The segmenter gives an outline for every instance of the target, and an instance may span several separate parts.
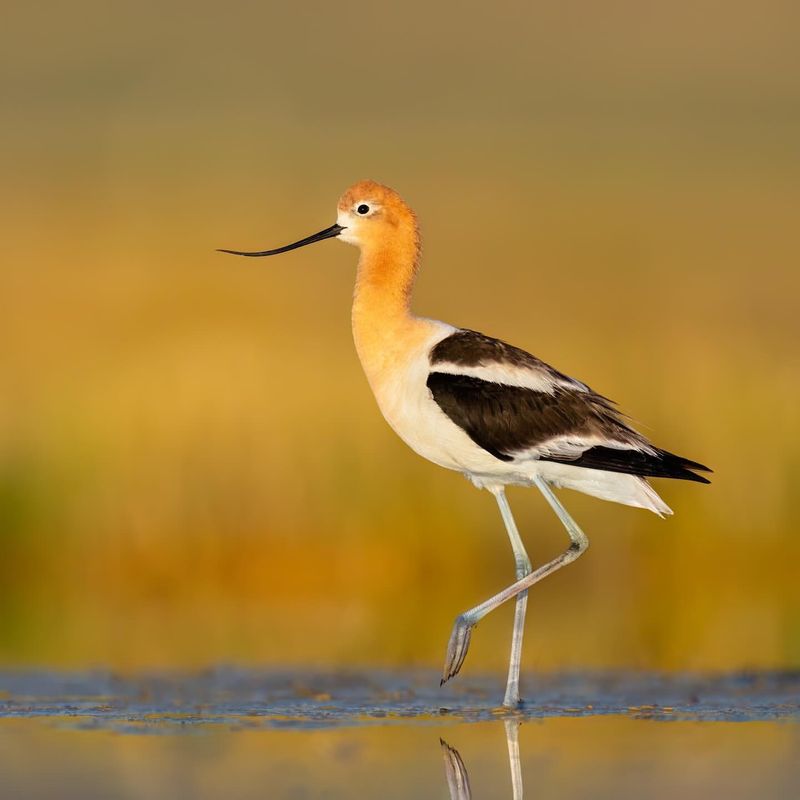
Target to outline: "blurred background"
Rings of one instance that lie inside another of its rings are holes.
[[[524,662],[526,669],[616,666],[701,669],[800,666],[799,358],[800,10],[791,2],[588,2],[427,4],[193,2],[78,2],[4,5],[0,53],[0,227],[0,663],[132,668],[210,664],[440,666],[453,617],[513,580],[512,555],[492,498],[411,453],[381,420],[352,348],[348,316],[357,251],[331,242],[255,264],[213,252],[218,247],[257,249],[285,244],[333,223],[338,194],[365,176],[395,186],[418,211],[426,245],[415,310],[511,340],[617,400],[658,444],[715,468],[713,486],[656,482],[677,515],[669,520],[564,492],[563,498],[593,542],[587,557],[537,587],[531,596]],[[566,537],[536,491],[511,490],[510,499],[534,563],[563,550]],[[487,618],[475,637],[466,671],[505,669],[511,630],[511,607]]]

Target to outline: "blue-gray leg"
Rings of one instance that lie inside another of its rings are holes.
[[[543,566],[539,567],[489,599],[457,617],[450,637],[443,674],[442,683],[457,674],[463,664],[469,646],[472,630],[479,620],[510,599],[517,597],[535,583],[569,563],[577,559],[588,547],[588,539],[570,516],[543,478],[535,477],[534,482],[566,528],[571,541],[570,547],[563,553]]]
[[[516,707],[520,704],[519,682],[523,639],[528,595],[527,590],[517,594],[512,642],[507,683],[503,705],[512,708]],[[521,580],[531,573],[532,567],[530,560],[523,544],[504,491],[502,487],[493,492],[499,507],[511,544],[514,555],[517,580]]]

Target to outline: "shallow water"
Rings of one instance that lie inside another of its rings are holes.
[[[493,706],[502,689],[500,678],[458,679],[440,690],[434,673],[360,673],[256,672],[228,668],[188,675],[160,673],[127,677],[106,673],[0,672],[0,797],[19,798],[213,798],[331,798],[676,797],[800,797],[800,675],[796,673],[747,673],[721,676],[579,673],[529,677],[526,684],[529,700],[513,715]]]

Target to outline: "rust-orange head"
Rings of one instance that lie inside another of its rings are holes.
[[[271,250],[251,252],[224,249],[220,251],[242,256],[257,257],[279,254],[325,239],[336,237],[365,251],[392,250],[408,250],[410,255],[415,256],[419,244],[416,216],[398,193],[388,187],[371,180],[362,180],[352,185],[340,198],[337,209],[338,213],[336,224],[319,232],[291,244]]]
[[[410,238],[416,245],[417,233],[417,224],[415,214],[395,190],[371,180],[364,180],[356,183],[347,190],[339,200],[337,223],[342,227],[341,240],[365,250],[372,250],[395,246]]]

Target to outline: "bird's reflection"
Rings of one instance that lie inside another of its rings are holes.
[[[521,768],[520,761],[519,736],[519,730],[520,724],[514,719],[506,719],[504,722],[509,758],[509,763],[512,785],[512,800],[521,800],[523,797],[523,789]]]
[[[462,758],[457,750],[449,745],[446,741],[440,738],[440,742],[445,766],[445,774],[451,800],[471,800],[471,792],[468,774]]]
[[[458,751],[440,738],[445,768],[445,774],[451,800],[471,800],[472,796],[467,769]],[[519,744],[519,722],[514,719],[506,719],[504,723],[508,751],[512,788],[512,800],[523,800],[523,790]]]

